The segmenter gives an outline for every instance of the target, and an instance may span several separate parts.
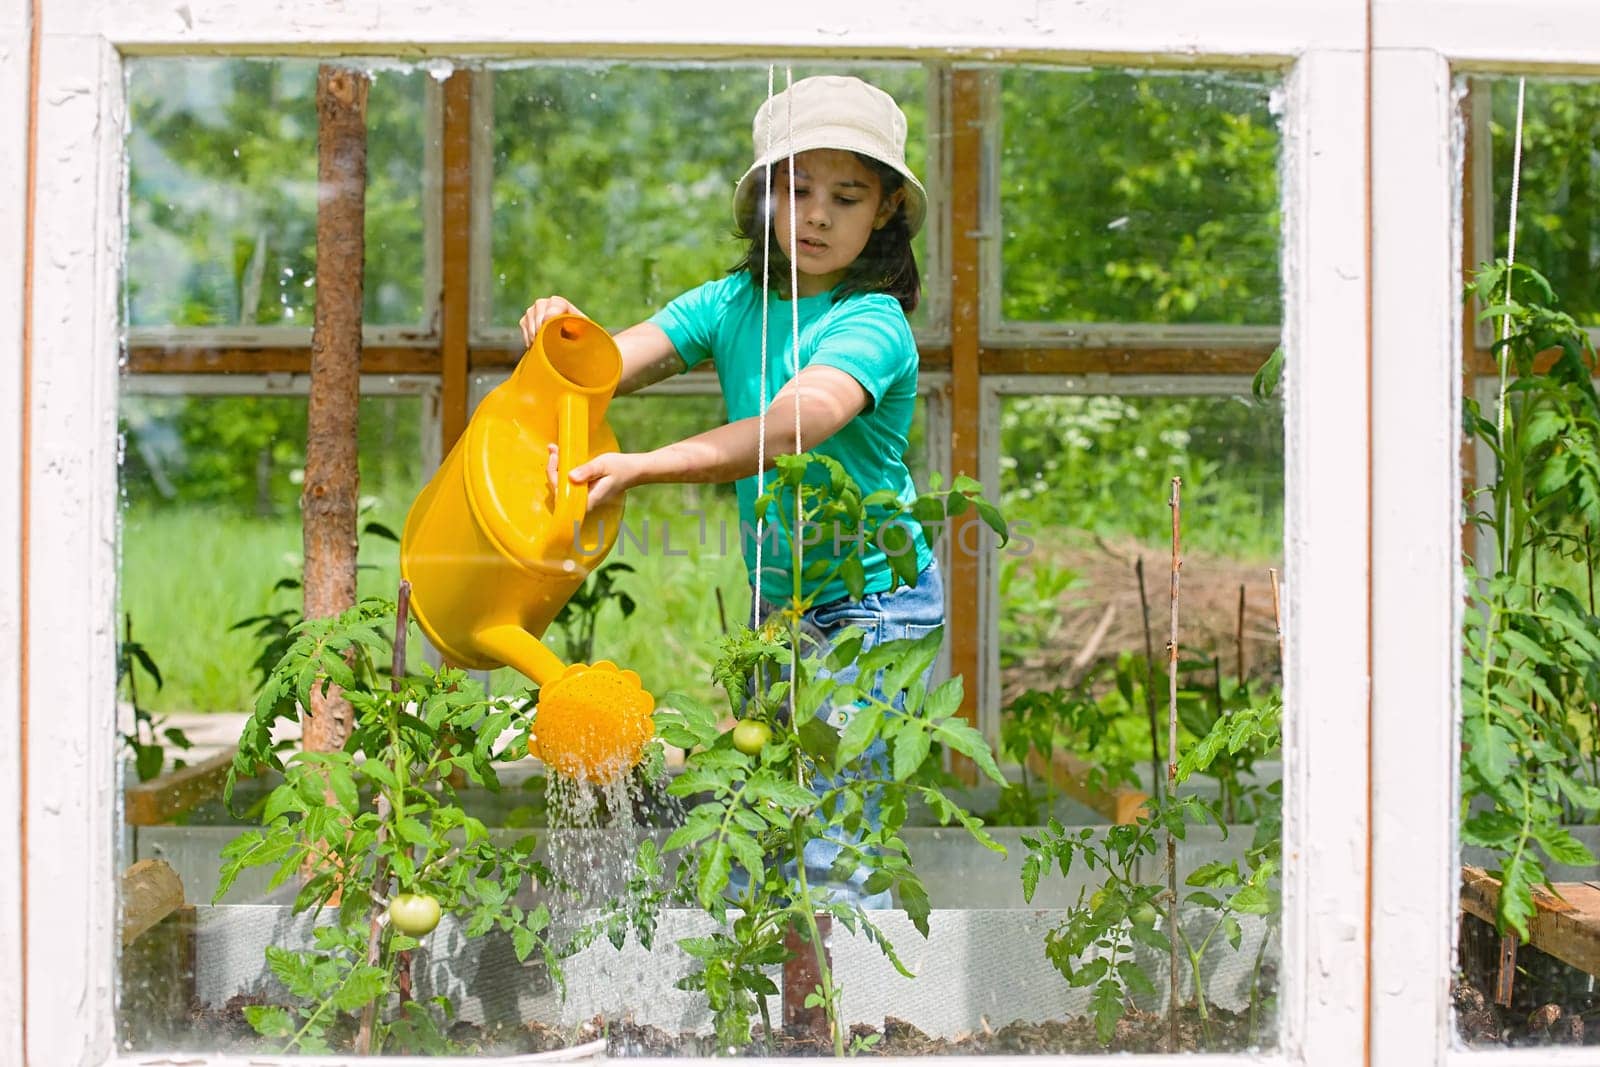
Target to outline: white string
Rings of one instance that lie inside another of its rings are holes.
[[[1509,305],[1512,298],[1513,271],[1515,260],[1518,221],[1525,93],[1526,78],[1519,78],[1510,203],[1508,226],[1508,246],[1505,302]],[[1505,434],[1506,402],[1509,363],[1503,346],[1509,334],[1510,313],[1501,316],[1500,340],[1502,345],[1499,361],[1499,388],[1497,402],[1497,433],[1502,440]],[[1502,544],[1502,570],[1509,566],[1509,543]]]
[[[772,181],[771,173],[772,128],[775,67],[769,64],[766,104],[768,114],[767,141],[763,157],[765,161],[763,197],[758,205],[757,211],[763,230],[762,287],[762,328],[761,332],[758,422],[758,448],[755,497],[759,502],[764,490],[767,370],[768,366],[768,332]],[[752,578],[752,627],[759,626],[761,619],[761,586],[764,531],[764,509],[758,508],[756,518],[755,568]]]
[[[788,183],[788,204],[791,239],[790,265],[791,343],[791,386],[799,375],[799,305],[797,255],[799,239],[796,226],[796,198],[795,193],[793,112],[794,112],[792,67],[786,66],[786,93],[789,99],[788,114],[789,176]],[[803,452],[801,424],[800,391],[796,388],[793,393],[794,435],[794,451],[797,456]],[[795,495],[795,521],[792,536],[800,538],[802,573],[804,540],[802,502],[802,493],[797,485]],[[792,684],[789,688],[790,722],[797,722],[796,687]]]

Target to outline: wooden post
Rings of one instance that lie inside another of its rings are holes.
[[[832,1037],[825,1004],[806,1008],[806,998],[818,990],[822,983],[816,948],[809,943],[805,932],[799,925],[791,925],[785,935],[785,947],[790,955],[783,965],[782,1013],[784,1032],[793,1037],[808,1037],[826,1041]],[[824,943],[820,950],[828,954],[827,941],[831,932],[831,915],[817,914],[816,921],[819,934]]]
[[[448,454],[465,429],[468,417],[470,264],[472,72],[458,69],[444,83],[442,183],[442,279],[440,299],[441,337],[441,458]]]
[[[952,268],[951,316],[950,451],[953,474],[979,475],[979,313],[980,291],[978,242],[982,135],[981,74],[973,70],[954,71],[951,114],[952,188],[961,192],[952,202],[950,243]],[[947,604],[967,606],[977,604],[980,536],[975,512],[971,508],[951,521],[946,532],[951,547]],[[977,622],[980,613],[962,609],[949,629],[951,673],[975,681],[979,675],[980,643]],[[978,724],[978,685],[966,685],[959,714],[973,726]],[[952,757],[952,771],[967,782],[977,781],[976,768],[966,758]]]
[[[329,618],[354,605],[356,592],[358,471],[357,439],[364,263],[364,200],[366,173],[366,107],[370,81],[361,71],[324,64],[318,70],[318,196],[316,262],[317,287],[313,330],[305,477],[302,497],[304,560],[304,611],[307,618]],[[351,729],[351,708],[332,686],[325,695],[315,693],[304,724],[303,747],[311,752],[340,750]]]

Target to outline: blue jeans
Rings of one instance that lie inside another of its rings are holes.
[[[867,594],[860,602],[844,599],[813,607],[803,615],[803,626],[822,641],[824,652],[842,630],[854,626],[864,632],[861,652],[885,641],[920,638],[945,623],[945,595],[937,560],[920,572],[916,587],[901,587],[891,592]],[[891,895],[887,890],[869,895],[863,890],[869,871],[861,867],[844,883],[833,877],[831,871],[847,838],[842,830],[807,842],[803,854],[808,883],[825,887],[834,899],[855,904],[866,910],[892,907]],[[841,730],[857,706],[838,707],[827,701],[818,711],[818,716]],[[886,747],[880,738],[862,756],[867,766],[886,773]],[[880,824],[880,799],[875,791],[868,792],[865,805],[866,823],[876,829]],[[853,662],[833,676],[841,685],[856,681],[858,671]],[[876,678],[870,694],[881,702],[884,698],[880,680]],[[921,676],[925,688],[931,685],[932,666]],[[819,777],[815,783],[818,788],[828,789],[833,782]],[[903,694],[897,697],[893,706],[903,711]]]

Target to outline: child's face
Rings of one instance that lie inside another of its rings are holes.
[[[818,149],[797,154],[794,163],[794,231],[791,235],[789,202],[791,187],[787,165],[779,164],[773,178],[775,229],[782,252],[796,262],[799,296],[823,294],[844,279],[847,269],[862,251],[873,231],[891,219],[904,193],[901,189],[885,200],[879,176],[851,152],[832,149]]]

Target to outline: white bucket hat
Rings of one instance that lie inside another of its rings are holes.
[[[753,122],[754,163],[739,181],[734,196],[735,219],[749,219],[755,199],[763,189],[765,168],[806,151],[828,148],[857,152],[893,168],[906,179],[904,205],[910,233],[915,236],[925,219],[927,192],[905,162],[907,120],[892,96],[860,79],[846,76],[825,75],[805,78],[767,100],[758,111]]]

